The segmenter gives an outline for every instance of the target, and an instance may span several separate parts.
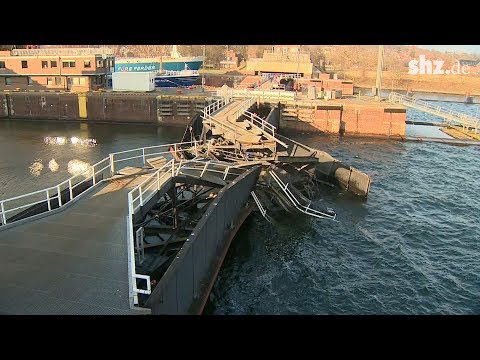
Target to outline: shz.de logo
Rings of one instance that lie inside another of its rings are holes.
[[[467,65],[460,66],[460,64],[458,60],[452,65],[450,69],[443,69],[444,61],[442,60],[426,60],[425,55],[420,55],[418,60],[414,59],[410,60],[408,64],[409,68],[408,74],[429,74],[436,75],[451,74],[455,75],[462,74],[466,75],[468,72],[469,66]]]

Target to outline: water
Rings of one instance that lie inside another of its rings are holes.
[[[107,156],[112,152],[165,143],[179,142],[184,132],[184,128],[158,128],[154,126],[142,125],[118,125],[94,124],[82,129],[80,123],[65,123],[34,121],[11,121],[1,120],[0,125],[0,199],[11,197],[42,189],[49,186],[53,186],[73,175],[68,172],[68,165],[77,163],[92,165]],[[96,139],[96,147],[70,143],[73,136],[80,140],[89,139]],[[45,137],[55,137],[66,138],[67,142],[62,145],[45,143]],[[42,170],[32,172],[31,167]],[[54,171],[57,163],[58,169]]]
[[[298,215],[276,216],[276,224],[269,224],[258,214],[252,214],[234,239],[205,310],[207,314],[480,314],[480,199],[479,165],[480,147],[472,146],[460,147],[434,143],[400,142],[383,140],[330,137],[314,135],[296,135],[295,139],[323,150],[371,175],[372,185],[368,199],[364,200],[326,188],[314,205],[334,208],[338,214],[339,224]],[[184,129],[126,125],[90,125],[88,130],[81,130],[80,125],[38,122],[0,121],[0,199],[53,185],[70,176],[67,170],[68,162],[75,159],[92,164],[113,151],[179,141]],[[83,147],[71,144],[59,145],[45,145],[44,136],[95,138],[98,144],[94,147]],[[29,168],[36,159],[42,159],[43,168],[38,176],[32,175]],[[59,167],[55,173],[48,168],[50,159],[55,159]],[[439,122],[434,116],[422,115],[422,121]],[[467,112],[469,104],[453,104]],[[409,118],[416,115],[409,110]]]

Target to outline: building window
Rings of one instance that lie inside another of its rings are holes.
[[[56,68],[57,66],[57,61],[50,61],[50,67],[52,68]]]
[[[0,61],[0,68],[5,68],[5,61]]]
[[[86,79],[84,78],[80,78],[80,85],[86,85]]]
[[[79,78],[77,77],[73,77],[72,80],[72,84],[75,85],[79,85]]]
[[[11,85],[12,83],[12,78],[10,77],[5,77],[5,85]]]
[[[55,77],[55,85],[60,85],[62,84],[61,77]]]
[[[102,68],[103,66],[103,60],[97,60],[97,68]]]
[[[91,68],[91,61],[89,60],[84,60],[84,68]]]
[[[47,77],[47,85],[53,85],[53,78],[51,77]]]
[[[74,68],[76,66],[75,61],[63,61],[62,63],[62,67],[65,68]]]
[[[48,61],[42,61],[42,67],[43,69],[48,68]]]
[[[27,76],[27,84],[29,85],[33,85],[33,81],[31,77],[29,76]]]
[[[27,61],[21,61],[21,64],[22,68],[28,68],[28,64]]]

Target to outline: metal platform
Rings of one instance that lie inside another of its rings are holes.
[[[128,211],[126,204],[128,192],[144,179],[140,176],[114,180],[101,184],[76,202],[62,211],[0,232],[0,314],[47,314],[70,315],[91,314],[104,315],[127,314],[150,314],[150,309],[131,309],[129,300],[127,230],[126,218]]]

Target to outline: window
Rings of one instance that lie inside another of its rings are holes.
[[[84,60],[84,68],[91,68],[91,61],[89,60]]]
[[[44,68],[48,68],[48,61],[42,61],[42,66],[43,70]]]
[[[75,85],[79,85],[79,78],[77,77],[73,77],[72,80],[72,84]]]
[[[27,61],[21,61],[22,68],[28,68],[28,64]]]
[[[99,68],[103,67],[103,60],[97,60],[97,67]]]
[[[50,61],[50,67],[52,68],[56,68],[57,66],[57,61]]]
[[[5,77],[5,85],[11,85],[12,83],[12,78],[10,77]]]
[[[33,85],[33,82],[31,77],[29,76],[27,76],[27,84],[29,85]]]
[[[47,85],[53,85],[53,78],[51,77],[47,77]]]
[[[0,61],[0,68],[5,68],[5,61]]]
[[[55,85],[60,85],[62,84],[61,77],[55,77]]]
[[[86,79],[84,78],[80,78],[80,85],[86,85]]]
[[[62,67],[65,68],[74,68],[76,66],[75,61],[63,61],[62,63]]]

